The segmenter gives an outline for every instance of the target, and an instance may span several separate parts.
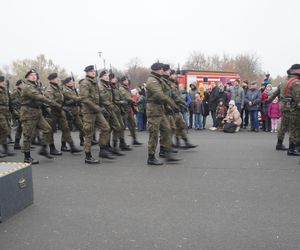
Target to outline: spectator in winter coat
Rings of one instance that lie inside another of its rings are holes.
[[[197,93],[198,95],[198,90],[195,84],[194,83],[190,84],[190,86],[189,95],[191,99],[191,102],[189,108],[189,128],[192,128],[193,126],[193,109],[195,101],[195,97]]]
[[[270,117],[271,121],[271,132],[277,132],[278,121],[281,116],[280,106],[278,101],[278,97],[276,97],[271,104],[268,105],[268,116]]]
[[[242,123],[242,120],[240,116],[240,113],[237,108],[233,99],[229,103],[229,109],[228,109],[226,117],[224,118],[222,122],[225,123],[232,123],[236,125],[236,130],[234,131],[238,132]]]
[[[272,85],[270,84],[268,84],[265,88],[263,92],[262,93],[262,98],[261,111],[261,115],[263,123],[263,130],[267,132],[270,132],[271,130],[271,120],[269,116],[268,115],[268,108],[269,104],[265,101],[273,94]]]
[[[194,107],[193,111],[194,115],[195,127],[196,130],[202,130],[202,116],[204,109],[203,102],[199,94],[196,94],[195,97]]]
[[[261,102],[261,93],[257,88],[257,82],[255,81],[253,82],[252,82],[248,91],[245,97],[245,104],[247,108],[249,110],[251,126],[250,132],[251,131],[259,132],[258,109],[259,110]]]
[[[223,99],[220,99],[219,103],[216,109],[216,115],[218,124],[218,128],[221,132],[223,129],[223,124],[222,122],[225,117],[226,117],[227,112],[227,108],[224,103]]]
[[[233,83],[233,86],[229,87],[228,90],[230,93],[231,100],[234,100],[237,108],[240,113],[243,108],[244,104],[244,95],[245,95],[244,91],[242,87],[240,87],[240,82],[239,80],[235,80]]]
[[[181,107],[181,112],[183,116],[185,122],[187,128],[189,124],[189,112],[188,108],[191,102],[190,97],[184,85],[179,85],[179,95],[182,100],[187,103],[186,107],[182,106]]]
[[[241,115],[242,123],[241,125],[242,129],[244,127],[246,128],[248,126],[249,122],[249,112],[247,108],[246,107],[245,102],[245,98],[242,106],[243,108],[241,110]],[[249,84],[247,80],[244,80],[242,84],[242,86],[244,93],[244,98],[246,95],[248,90],[248,86]]]
[[[200,88],[199,89],[200,97],[203,101],[203,114],[202,112],[203,119],[202,126],[203,124],[203,129],[205,129],[206,125],[206,119],[209,114],[209,93],[208,91],[204,91],[204,87]]]
[[[219,90],[218,95],[218,101],[223,100],[225,106],[228,107],[228,104],[230,100],[228,93],[226,92],[225,91],[223,84],[220,82],[218,85]]]
[[[146,99],[144,95],[143,95],[141,91],[137,93],[137,114],[136,112],[137,127],[139,131],[143,131],[144,129],[144,114],[146,111]]]
[[[213,82],[211,82],[211,90],[209,98],[209,109],[211,112],[212,119],[213,121],[213,126],[209,129],[213,130],[216,130],[217,128],[216,110],[218,104],[219,96],[219,89],[217,85]]]

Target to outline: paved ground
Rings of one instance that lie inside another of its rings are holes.
[[[237,134],[229,134],[207,131],[191,131],[189,137],[201,146],[194,150],[179,152],[184,159],[180,164],[166,165],[160,169],[146,166],[146,147],[137,147],[119,160],[102,162],[98,167],[84,165],[82,155],[72,156],[67,153],[53,161],[39,157],[40,165],[33,167],[35,204],[0,225],[0,250],[71,249],[141,249],[145,250],[156,249],[284,249],[300,249],[300,173],[299,158],[287,157],[286,153],[274,151],[276,135],[269,133],[252,133],[243,131]],[[147,142],[147,133],[138,133],[140,141]],[[19,153],[15,160],[23,160]],[[95,146],[93,153],[95,157],[98,150]]]

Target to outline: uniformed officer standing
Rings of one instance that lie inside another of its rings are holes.
[[[132,136],[133,140],[133,145],[142,145],[142,143],[137,140],[136,131],[136,123],[133,114],[132,107],[134,103],[134,101],[132,98],[131,91],[129,87],[129,83],[128,78],[124,76],[124,77],[121,78],[121,84],[119,88],[120,91],[122,95],[123,101],[124,99],[127,103],[123,104],[124,108],[123,122],[125,126],[126,127],[128,123],[130,124],[130,128],[129,128],[131,136]],[[122,132],[124,135],[124,130]]]
[[[24,161],[25,162],[33,164],[38,164],[39,162],[31,157],[30,150],[30,145],[33,138],[37,129],[41,130],[43,133],[42,144],[42,148],[38,153],[50,159],[54,158],[50,154],[48,150],[48,146],[50,143],[50,139],[52,131],[51,127],[45,119],[42,114],[41,108],[43,103],[47,104],[58,109],[62,108],[62,106],[54,101],[47,98],[43,95],[39,85],[37,82],[37,76],[35,70],[31,70],[25,74],[26,84],[22,91],[21,98],[21,103],[20,118],[22,125],[23,137],[23,141],[22,150],[25,156]]]
[[[84,140],[83,125],[82,120],[80,116],[80,106],[81,98],[74,85],[75,84],[72,78],[73,77],[67,77],[67,78],[63,80],[63,83],[62,92],[64,96],[64,102],[63,104],[65,112],[68,112],[67,117],[69,121],[69,123],[74,124],[79,131],[80,145],[84,145]],[[66,137],[65,139],[63,135],[62,142],[62,151],[69,150],[66,146],[65,141],[66,143]]]
[[[82,151],[74,145],[74,144],[68,124],[65,111],[62,109],[64,102],[64,97],[61,89],[59,85],[60,79],[57,73],[51,73],[48,77],[49,85],[46,89],[45,94],[49,99],[61,105],[61,108],[51,107],[51,112],[50,116],[46,119],[51,126],[52,130],[50,140],[50,155],[62,155],[62,153],[55,148],[53,131],[54,132],[58,124],[62,132],[62,136],[66,142],[70,145],[71,153],[77,153]]]
[[[21,94],[22,90],[25,86],[25,85],[24,81],[20,79],[16,83],[16,87],[13,91],[11,95],[12,104],[13,114],[17,122],[17,126],[15,136],[14,149],[21,149],[20,142],[22,134],[22,127],[20,119],[21,98]]]
[[[8,91],[6,87],[5,77],[1,76],[0,77],[0,143],[3,147],[3,153],[0,153],[0,158],[7,156],[13,156],[14,154],[9,148],[8,144],[7,143],[7,138],[10,134],[10,125],[9,121],[10,121],[9,100]]]
[[[95,80],[96,72],[93,65],[89,65],[83,70],[87,73],[85,79],[80,82],[80,94],[82,106],[83,123],[85,144],[84,145],[86,157],[85,159],[85,163],[90,164],[98,164],[99,160],[94,159],[91,154],[91,144],[95,128],[96,127],[101,129],[101,132],[99,140],[100,150],[99,155],[100,157],[112,159],[113,157],[107,149],[107,145],[109,141],[110,128],[101,111],[105,109],[100,107],[100,90],[98,85]]]
[[[109,145],[107,145],[111,152],[116,155],[120,156],[124,155],[118,150],[117,143],[120,137],[121,131],[123,128],[119,122],[118,118],[116,114],[117,113],[119,112],[119,108],[114,104],[113,99],[113,94],[111,86],[109,82],[109,77],[108,72],[104,70],[100,73],[99,78],[100,76],[100,82],[99,86],[100,90],[100,105],[103,105],[105,109],[109,112],[109,116],[105,117],[112,131],[113,135],[113,148],[110,147],[110,143]]]
[[[151,67],[151,71],[150,75],[147,80],[146,86],[147,104],[146,113],[147,111],[149,136],[148,145],[148,159],[147,161],[148,165],[160,165],[164,164],[155,158],[155,154],[159,138],[159,134],[164,137],[164,142],[166,154],[167,161],[178,161],[179,159],[175,157],[171,152],[171,130],[169,122],[165,114],[164,104],[168,104],[172,109],[176,108],[172,99],[164,94],[163,89],[163,83],[161,79],[163,73],[163,69],[164,65],[161,63],[154,63]]]

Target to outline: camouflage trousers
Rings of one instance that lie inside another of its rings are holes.
[[[136,133],[135,128],[136,130],[136,124],[133,113],[130,107],[125,110],[125,114],[123,116],[123,122],[125,127],[124,130],[121,131],[121,138],[124,138],[124,134],[125,130],[129,122],[130,128],[129,126],[130,133],[133,139],[136,139]]]
[[[10,115],[6,112],[1,111],[0,114],[0,144],[5,144],[8,136],[10,135],[10,122],[9,124],[10,119]]]
[[[171,142],[172,144],[172,140],[174,133],[175,135],[176,129],[175,119],[174,115],[166,115],[167,118],[170,126],[171,131],[170,129]],[[165,139],[165,138],[161,136],[160,139],[160,147],[163,148],[168,148],[169,145],[167,145],[168,141],[166,140]]]
[[[123,131],[123,136],[124,134],[125,127],[124,125],[122,117],[120,112],[116,112],[112,110],[110,110],[111,116],[108,118],[107,119],[108,122],[112,131],[113,139],[113,141],[118,141],[119,137],[120,139]]]
[[[91,152],[92,140],[95,129],[96,128],[100,128],[101,132],[100,131],[99,144],[100,146],[104,146],[108,144],[109,143],[110,133],[110,129],[109,125],[101,112],[98,113],[84,113],[83,116],[83,122],[84,140],[85,138],[84,146],[85,152]]]
[[[185,122],[181,113],[175,113],[174,117],[175,119],[176,128],[175,135],[177,137],[181,137],[183,139],[187,139],[186,126]]]
[[[20,120],[16,120],[17,126],[15,135],[15,139],[20,140],[22,135],[22,124]]]
[[[51,117],[47,118],[46,119],[52,128],[50,139],[50,144],[54,144],[54,137],[53,132],[56,131],[56,128],[58,124],[62,132],[62,136],[65,140],[63,141],[70,143],[72,143],[73,142],[67,120],[66,116],[65,111],[62,110],[60,113],[54,113],[54,111],[51,115]]]
[[[148,154],[155,154],[159,138],[159,132],[160,134],[160,142],[163,142],[163,144],[166,150],[169,151],[171,147],[171,129],[170,124],[168,118],[164,115],[157,117],[148,117],[148,130],[149,134],[148,145]]]
[[[79,134],[80,138],[83,138],[84,136],[83,128],[83,124],[81,116],[80,116],[78,112],[76,115],[76,113],[74,114],[73,115],[74,118],[71,120],[67,120],[68,122],[68,124],[75,124],[76,128],[79,130]],[[63,132],[62,137],[62,142],[67,142],[67,139],[65,134]]]
[[[52,129],[48,122],[46,120],[42,115],[26,120],[22,120],[22,124],[23,138],[22,152],[30,152],[30,148],[31,142],[35,135],[37,130],[41,130],[42,134],[43,135],[41,140],[43,145],[47,145],[50,144],[51,137],[52,133]]]
[[[299,141],[299,133],[300,113],[300,109],[295,109],[297,110],[293,110],[290,114],[289,132],[289,143],[297,144]]]
[[[286,134],[289,130],[290,113],[291,112],[282,112],[281,121],[281,122],[278,132],[277,136],[278,140],[284,141],[282,140],[284,140],[285,132]]]

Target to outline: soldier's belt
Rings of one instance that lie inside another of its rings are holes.
[[[36,109],[40,109],[42,107],[40,106],[36,106],[28,104],[21,104],[21,106],[25,106]]]

